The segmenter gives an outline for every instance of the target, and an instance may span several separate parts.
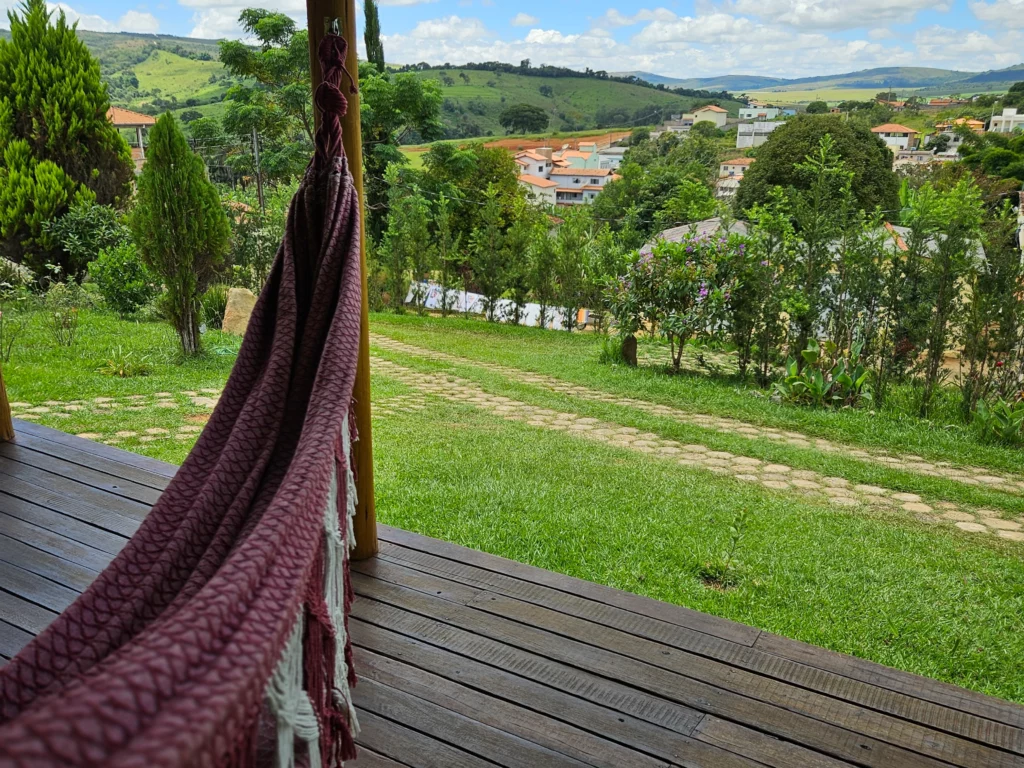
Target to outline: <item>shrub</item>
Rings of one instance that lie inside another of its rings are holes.
[[[203,321],[208,328],[221,329],[226,311],[230,285],[218,283],[210,286],[201,298],[202,315]]]
[[[616,365],[626,363],[623,353],[623,337],[611,335],[606,335],[602,338],[599,356],[599,362],[603,364],[611,364]]]
[[[35,275],[28,267],[16,263],[4,258],[0,257],[0,285],[5,285],[13,289],[28,287],[35,280]]]
[[[108,353],[107,360],[96,371],[101,374],[123,378],[146,376],[152,372],[152,366],[149,361],[149,356],[143,355],[137,355],[132,351],[126,351],[119,345]]]
[[[974,419],[974,426],[983,440],[1004,444],[1017,445],[1024,443],[1024,399],[1019,398],[1013,401],[998,398],[990,404],[983,400],[978,401]]]
[[[55,282],[50,285],[44,297],[44,315],[48,329],[57,346],[68,347],[73,345],[77,335],[79,315],[79,309],[86,300],[80,285],[71,281],[66,283],[60,282]]]
[[[29,299],[23,292],[13,288],[8,284],[0,283],[0,362],[9,362],[15,345],[18,339],[27,328],[30,316],[24,309]]]
[[[784,401],[818,407],[833,406],[856,406],[872,402],[871,373],[861,361],[862,344],[857,343],[845,357],[832,341],[826,342],[823,347],[813,340],[801,354],[805,364],[801,369],[796,360],[791,357],[787,364],[785,377],[775,384],[775,392]]]
[[[45,230],[67,255],[66,273],[75,277],[104,251],[123,245],[129,240],[130,232],[115,210],[109,206],[98,205],[92,202],[79,202],[74,205],[60,218],[45,224]]]
[[[131,315],[150,302],[158,292],[156,281],[139,256],[135,247],[131,242],[125,241],[101,252],[99,257],[88,265],[89,276],[95,284],[108,307],[118,313],[121,318]]]

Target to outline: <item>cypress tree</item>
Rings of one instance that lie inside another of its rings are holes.
[[[230,240],[230,227],[216,189],[208,179],[202,159],[192,151],[172,115],[166,112],[151,130],[146,164],[138,182],[137,203],[130,220],[134,239],[146,265],[163,280],[166,291],[164,306],[177,333],[184,353],[191,356],[199,352],[199,298],[223,267]]]
[[[9,11],[10,40],[0,40],[0,250],[5,257],[39,271],[48,263],[56,263],[67,269],[66,259],[43,225],[61,216],[74,202],[94,202],[108,206],[128,197],[133,170],[129,147],[107,118],[109,102],[106,85],[102,82],[98,63],[60,11],[54,22],[44,0],[26,0],[19,12]]]
[[[365,0],[364,6],[365,18],[364,38],[367,54],[367,60],[374,65],[380,74],[385,73],[385,58],[383,45],[381,40],[378,7],[376,0]]]

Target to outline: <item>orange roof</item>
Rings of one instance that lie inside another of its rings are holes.
[[[705,111],[712,111],[724,113],[728,111],[716,105],[708,105],[694,111],[694,113]]]
[[[574,150],[565,150],[559,154],[559,159],[572,158],[576,158],[589,159],[593,153],[585,152]]]
[[[552,161],[554,165],[560,167],[569,167],[570,163],[567,161],[560,159],[556,159]]]
[[[613,173],[610,178],[610,182],[611,181],[621,180],[623,177],[619,174]]]
[[[582,177],[586,176],[599,177],[607,176],[613,173],[610,169],[592,169],[564,168],[558,167],[551,171],[551,176],[578,176]]]
[[[735,158],[736,159],[722,161],[721,165],[739,165],[746,166],[752,164],[756,158],[745,157]]]
[[[527,174],[525,174],[518,176],[520,181],[535,187],[546,188],[557,186],[555,182],[539,177]]]
[[[156,121],[154,117],[129,110],[118,107],[112,106],[107,110],[107,117],[115,127],[133,127],[140,126],[144,127],[154,125]]]
[[[525,160],[517,157],[514,160],[517,164],[526,167],[530,164]]]
[[[558,193],[562,193],[581,194],[583,190],[579,188],[559,188],[555,191]]]
[[[604,188],[600,185],[585,185],[581,188],[584,190],[591,191],[600,191]]]
[[[887,123],[871,129],[872,132],[877,133],[894,133],[915,134],[917,133],[916,129],[897,124]]]
[[[525,150],[516,154],[515,157],[518,158],[526,157],[532,160],[546,161],[550,159],[545,156],[531,150]]]

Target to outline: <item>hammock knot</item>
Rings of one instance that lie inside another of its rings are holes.
[[[324,36],[318,48],[318,53],[322,76],[322,81],[314,93],[314,101],[321,114],[321,121],[316,136],[316,158],[318,166],[324,168],[332,157],[341,157],[343,153],[341,118],[347,113],[348,101],[341,89],[344,77],[348,76],[350,83],[349,93],[357,93],[354,79],[345,66],[345,61],[348,50],[348,43],[342,36],[331,33]]]

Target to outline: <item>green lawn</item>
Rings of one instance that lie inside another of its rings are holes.
[[[1020,473],[1020,452],[978,444],[969,432],[884,411],[827,413],[774,404],[727,379],[616,368],[597,363],[597,338],[494,325],[476,321],[374,315],[371,329],[375,334],[459,356],[456,362],[376,346],[373,355],[402,367],[378,366],[373,378],[375,470],[378,517],[385,523],[736,620],[795,638],[1024,703],[1024,545],[892,513],[837,509],[790,491],[775,491],[631,450],[504,418],[493,412],[416,388],[416,372],[440,372],[466,381],[488,393],[561,412],[579,414],[722,450],[963,503],[985,504],[1007,516],[1023,513],[1022,497],[782,444],[724,434],[620,404],[589,400],[526,382],[478,364],[492,362],[692,412],[719,414],[863,446],[880,446]],[[92,432],[125,448],[180,462],[209,410],[201,392],[222,387],[239,341],[211,332],[203,359],[179,364],[171,331],[157,323],[124,323],[103,312],[84,311],[77,346],[58,350],[47,340],[40,316],[4,371],[12,400],[46,408],[45,403],[81,402],[82,409],[63,414],[60,404],[36,415],[38,422],[74,433]],[[730,525],[743,509],[750,513],[734,588],[722,589],[701,580],[701,569],[727,546]],[[152,355],[153,373],[145,378],[115,379],[96,372],[108,350],[118,345]],[[118,407],[110,413],[94,401],[110,397]],[[137,437],[115,438],[116,431],[136,433]]]

